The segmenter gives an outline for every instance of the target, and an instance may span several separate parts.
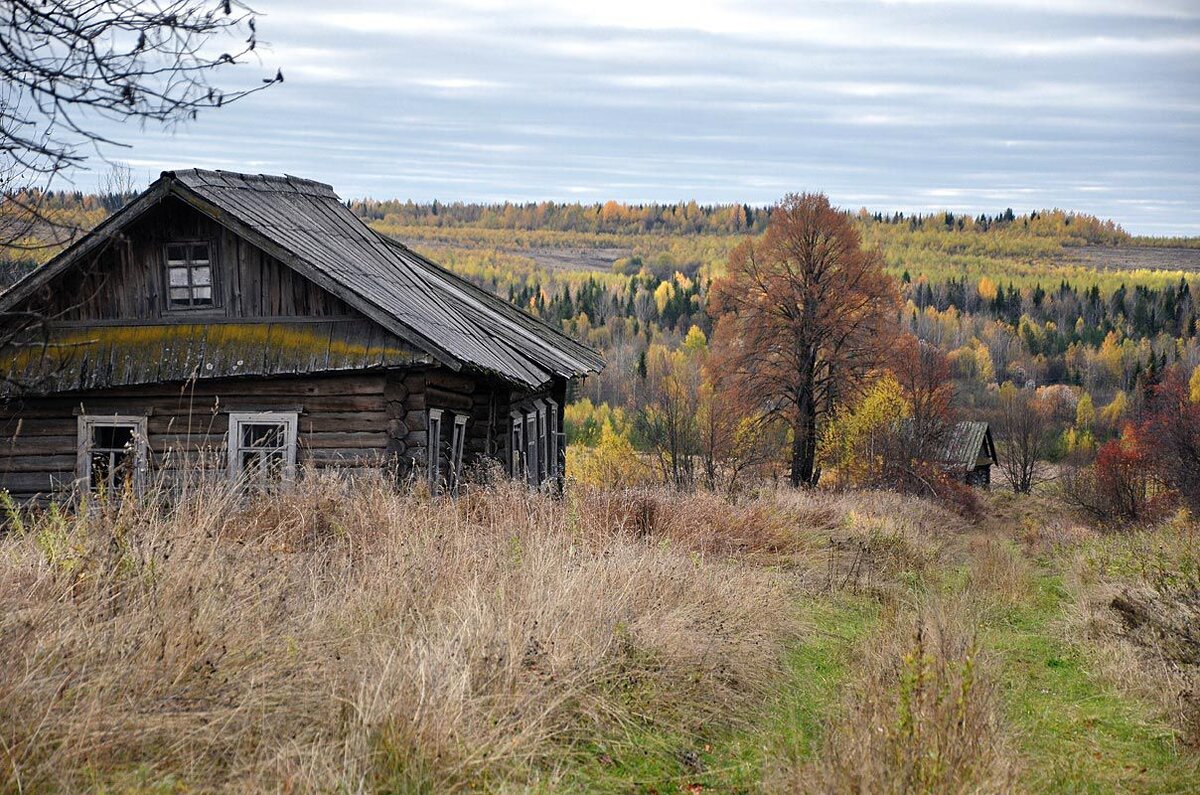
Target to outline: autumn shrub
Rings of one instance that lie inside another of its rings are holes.
[[[1133,426],[1127,426],[1121,436],[1106,443],[1099,448],[1092,464],[1081,467],[1068,467],[1061,476],[1059,490],[1067,502],[1083,510],[1097,520],[1108,525],[1128,525],[1132,523],[1157,521],[1171,511],[1179,495],[1172,487],[1158,478],[1146,444]]]
[[[792,578],[703,552],[712,545],[677,541],[686,531],[641,537],[629,523],[608,522],[626,507],[600,514],[598,498],[544,496],[511,483],[470,490],[454,502],[398,492],[376,477],[313,476],[281,494],[245,501],[215,489],[197,489],[180,499],[114,500],[80,509],[19,510],[20,524],[0,539],[0,783],[0,791],[454,791],[481,787],[512,790],[569,788],[571,773],[599,742],[616,757],[635,746],[631,730],[698,733],[744,721],[784,673],[784,648],[794,635]]]
[[[1161,482],[1168,485],[1194,514],[1200,515],[1200,378],[1192,377],[1190,385],[1183,369],[1175,366],[1167,372],[1162,382],[1154,389],[1148,414],[1139,428],[1140,436],[1152,442],[1146,445],[1146,457]]]

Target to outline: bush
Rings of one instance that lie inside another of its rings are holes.
[[[1177,496],[1175,492],[1156,478],[1150,455],[1135,429],[1129,425],[1119,438],[1111,440],[1100,447],[1093,463],[1084,467],[1069,467],[1062,476],[1060,490],[1067,502],[1086,511],[1103,523],[1123,524],[1158,521],[1173,508]]]

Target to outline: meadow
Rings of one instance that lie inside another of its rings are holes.
[[[477,487],[453,501],[395,489],[380,479],[313,475],[271,501],[248,504],[202,488],[172,499],[100,501],[81,511],[8,509],[11,530],[0,539],[0,714],[0,791],[190,792],[194,791],[485,792],[1187,792],[1198,777],[1197,661],[1184,646],[1151,646],[1111,605],[1112,594],[1132,591],[1182,608],[1196,584],[1195,528],[1177,523],[1119,536],[1098,534],[1039,499],[992,494],[988,520],[972,524],[925,501],[883,492],[799,492],[765,489],[737,500],[657,489],[602,490],[573,483],[559,499],[507,484]]]

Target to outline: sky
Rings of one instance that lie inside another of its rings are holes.
[[[228,69],[217,82],[228,89],[252,84],[282,68],[286,82],[170,131],[129,126],[115,134],[132,148],[110,152],[143,179],[164,169],[198,167],[297,175],[330,182],[341,196],[453,201],[675,201],[772,203],[788,192],[823,191],[839,206],[883,211],[991,213],[1060,207],[1114,219],[1134,234],[1200,234],[1200,0],[864,0],[860,2],[656,2],[649,0],[362,2],[355,0],[256,0],[262,61]]]

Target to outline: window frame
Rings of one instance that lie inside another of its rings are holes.
[[[162,271],[164,280],[163,298],[166,312],[173,313],[202,313],[219,309],[221,305],[216,262],[217,245],[215,241],[207,239],[181,239],[166,242],[163,246],[163,267]],[[189,248],[203,244],[208,250],[209,287],[211,299],[209,303],[195,304],[193,292],[196,286],[192,284],[193,261],[189,253],[185,267],[188,274],[189,305],[177,305],[172,302],[170,276],[171,266],[170,247],[185,246]]]
[[[511,447],[510,476],[515,478],[524,476],[525,445],[524,435],[525,419],[523,413],[513,410],[510,414],[510,443]]]
[[[467,426],[468,417],[464,414],[454,413],[453,418],[453,427],[451,443],[449,469],[449,487],[452,494],[458,493],[462,478],[463,455]]]
[[[540,473],[539,444],[537,436],[538,423],[537,422],[537,411],[530,411],[525,414],[525,441],[524,460],[526,480],[530,486],[537,487],[541,485]]]
[[[549,463],[548,476],[552,479],[560,478],[560,445],[562,441],[559,431],[559,406],[557,401],[548,398],[546,402],[547,406],[548,448],[547,459]]]
[[[544,483],[551,477],[549,460],[550,450],[547,409],[545,402],[539,399],[534,402],[537,419],[538,449],[539,483]]]
[[[94,415],[80,414],[77,419],[77,463],[76,470],[79,483],[88,491],[95,491],[99,489],[92,485],[92,452],[94,448],[94,428],[99,427],[132,427],[135,445],[133,483],[135,491],[139,493],[144,487],[149,458],[149,450],[147,430],[148,420],[145,415],[114,414],[110,415]]]
[[[243,482],[242,453],[246,448],[242,447],[242,433],[241,428],[243,424],[282,424],[286,425],[284,450],[285,454],[284,468],[280,479],[281,483],[295,480],[298,439],[298,412],[269,411],[245,411],[229,413],[229,425],[226,436],[228,457],[228,475],[231,482],[237,484]]]
[[[427,413],[427,423],[426,466],[429,490],[431,494],[437,494],[440,478],[440,462],[442,421],[444,410],[439,408],[428,408]]]

